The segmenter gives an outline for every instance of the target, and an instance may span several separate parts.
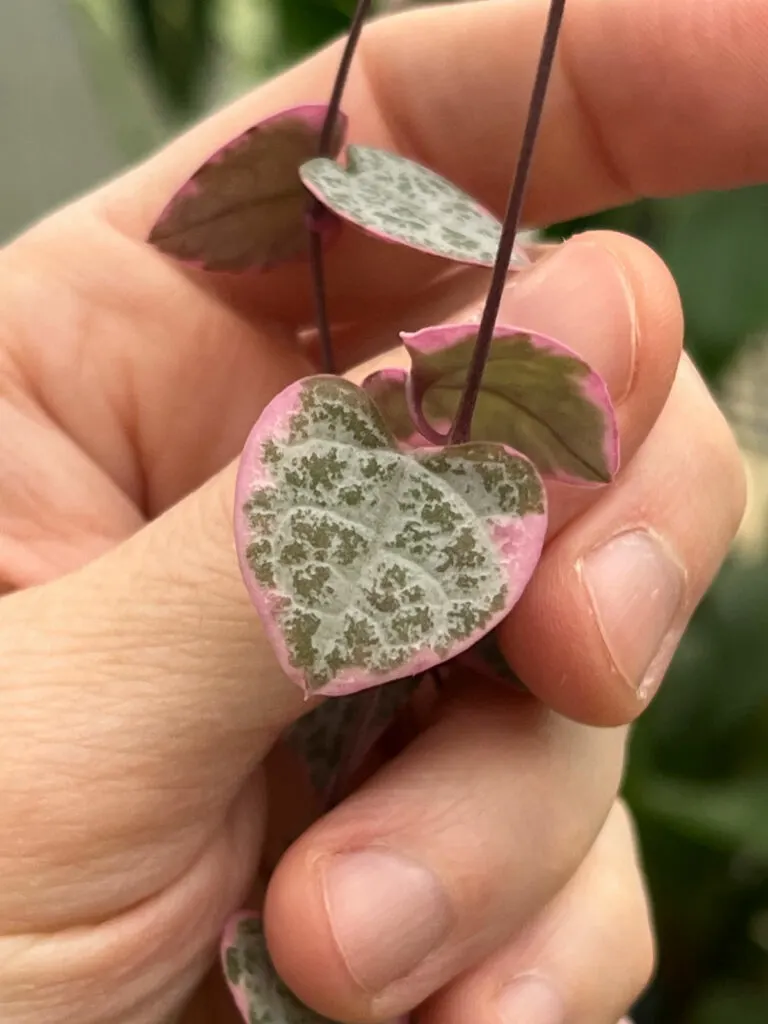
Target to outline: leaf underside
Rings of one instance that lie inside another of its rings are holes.
[[[399,711],[405,706],[419,685],[419,677],[408,677],[359,693],[353,693],[326,701],[295,722],[285,735],[285,742],[299,754],[308,772],[314,788],[325,806],[331,792],[358,770],[371,749],[389,727]]]
[[[308,250],[307,214],[309,197],[298,172],[301,165],[317,153],[321,128],[327,106],[313,105],[288,109],[255,126],[226,145],[198,169],[167,206],[150,233],[149,242],[166,255],[210,271],[241,272],[251,268],[266,268],[305,256]],[[342,116],[337,125],[333,151],[337,153],[342,146],[346,123]],[[330,228],[336,220],[328,213],[318,226]]]
[[[328,1020],[299,1001],[278,975],[270,959],[261,919],[253,916],[242,916],[231,924],[222,947],[222,958],[226,980],[232,992],[239,1010],[247,1024],[328,1024]]]
[[[483,637],[467,651],[460,655],[458,660],[472,670],[494,681],[524,691],[528,690],[508,664],[499,644],[497,634],[497,630],[493,630]]]
[[[505,444],[527,455],[543,475],[571,483],[596,485],[609,482],[617,470],[619,456],[616,417],[604,382],[580,357],[553,339],[501,325],[496,332],[473,418],[471,437]],[[402,337],[412,359],[411,378],[414,394],[428,422],[440,429],[454,419],[477,337],[476,325],[457,325],[430,329]],[[396,437],[411,444],[419,442],[406,402],[406,371],[381,371],[364,382]]]
[[[501,222],[467,194],[434,172],[399,155],[368,147],[348,146],[346,153],[347,162],[345,167],[330,159],[316,158],[302,165],[301,176],[306,186],[334,213],[374,236],[454,261],[491,267],[495,261],[501,234]],[[528,260],[517,250],[512,265],[525,266]]]
[[[287,673],[308,691],[339,695],[422,671],[454,656],[494,626],[518,598],[539,557],[546,518],[544,493],[540,478],[528,460],[497,445],[477,444],[402,454],[371,399],[357,386],[334,377],[313,377],[291,386],[268,408],[246,446],[238,481],[238,549],[246,583]]]

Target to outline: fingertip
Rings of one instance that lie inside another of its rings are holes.
[[[514,670],[537,697],[560,714],[598,727],[629,724],[646,708],[663,680],[691,617],[726,557],[742,516],[745,496],[743,464],[732,434],[714,402],[684,358],[667,404],[640,450],[596,505],[574,521],[549,544],[526,593],[499,631],[499,644]]]
[[[572,560],[558,557],[544,560],[537,571],[535,586],[529,587],[513,614],[499,629],[499,644],[506,659],[537,699],[565,717],[599,727],[616,727],[632,721],[642,710],[642,706],[620,673],[598,634],[581,598],[583,588],[578,565]],[[533,623],[544,625],[534,629]]]
[[[631,447],[637,417],[633,415],[632,401],[641,399],[644,406],[658,415],[671,389],[683,347],[683,310],[678,288],[669,268],[651,246],[632,236],[609,230],[595,230],[574,237],[579,240],[602,248],[611,255],[621,269],[633,328],[631,342],[633,351],[632,371],[622,392],[612,391],[612,398],[619,408],[619,417],[623,416],[624,444]],[[622,414],[622,407],[629,406],[629,414]],[[639,431],[638,436],[642,436],[642,422],[638,421]]]
[[[269,884],[264,907],[265,930],[272,959],[277,972],[298,998],[317,1012],[337,1021],[368,1020],[369,1000],[353,980],[332,933],[323,896],[322,873],[328,858],[303,836],[287,852],[279,864]]]

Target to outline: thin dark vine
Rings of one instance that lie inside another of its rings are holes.
[[[325,373],[335,373],[335,360],[330,322],[328,317],[322,238],[318,225],[323,211],[322,203],[313,198],[310,203],[309,218],[310,246],[310,261],[316,310],[318,338],[320,343],[322,366]],[[332,144],[340,110],[343,95],[364,25],[372,7],[373,0],[358,0],[337,72],[319,141],[318,157],[327,157],[331,155]]]
[[[499,247],[470,365],[456,414],[449,435],[450,443],[461,443],[469,440],[473,416],[492,343],[502,297],[521,219],[525,192],[555,56],[566,0],[552,0],[549,12],[514,179],[503,224]]]

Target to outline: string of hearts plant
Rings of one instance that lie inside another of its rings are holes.
[[[310,696],[325,698],[298,722],[287,737],[299,754],[324,810],[342,798],[367,754],[428,672],[457,657],[500,679],[514,680],[494,639],[494,630],[518,601],[540,558],[548,519],[543,476],[586,487],[609,483],[619,461],[616,419],[604,382],[580,357],[557,341],[519,326],[497,324],[501,295],[510,273],[522,272],[530,261],[516,242],[525,189],[566,0],[552,0],[514,179],[504,222],[434,171],[393,153],[349,144],[340,163],[347,127],[340,100],[372,0],[359,1],[328,106],[307,104],[277,113],[227,144],[200,168],[167,205],[149,238],[161,252],[210,273],[265,272],[288,261],[308,263],[316,299],[317,325],[325,372],[293,383],[268,405],[245,443],[236,486],[235,540],[245,584],[284,672]],[[356,230],[455,262],[494,268],[480,322],[433,326],[400,336],[411,359],[410,370],[379,370],[358,386],[334,375],[331,322],[326,309],[324,254],[343,230]],[[316,1024],[320,1019],[291,994],[272,966],[259,916],[248,912],[232,918],[222,941],[225,974],[245,1020],[262,1024]]]

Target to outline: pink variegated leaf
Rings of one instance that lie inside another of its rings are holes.
[[[235,915],[229,920],[221,942],[221,958],[226,980],[238,1009],[247,1024],[331,1024],[327,1019],[300,1002],[278,975],[269,955],[261,917],[255,914],[243,912]]]
[[[471,439],[502,443],[528,456],[543,475],[572,484],[597,485],[611,481],[619,466],[619,444],[616,414],[602,378],[573,351],[551,338],[523,329],[501,325],[496,328],[491,352],[485,371],[472,422]],[[477,336],[477,323],[427,328],[401,337],[411,358],[410,382],[405,371],[380,371],[365,380],[363,386],[372,395],[393,432],[406,445],[420,443],[409,408],[416,402],[428,424],[444,433],[453,421],[467,376]]]
[[[195,172],[164,209],[150,233],[149,242],[165,254],[205,270],[224,272],[240,272],[254,268],[265,270],[284,262],[306,257],[308,249],[308,193],[301,181],[298,168],[317,152],[321,130],[328,106],[314,103],[287,109],[252,127],[220,149]],[[316,222],[317,229],[332,234],[341,222],[325,209]],[[332,152],[337,153],[342,147],[347,119],[340,114]]]
[[[403,452],[370,397],[360,387],[335,377],[317,376],[292,384],[268,406],[248,439],[240,464],[236,494],[236,542],[245,583],[286,673],[307,692],[339,696],[422,672],[459,654],[496,626],[518,600],[540,557],[547,521],[543,483],[529,460],[502,445],[479,443]]]
[[[489,267],[495,263],[501,234],[501,222],[470,196],[436,173],[400,155],[373,148],[351,145],[346,149],[346,166],[326,158],[314,158],[301,166],[301,176],[306,186],[328,209],[374,237],[458,262]],[[519,246],[512,260],[511,269],[524,267],[529,261]]]

